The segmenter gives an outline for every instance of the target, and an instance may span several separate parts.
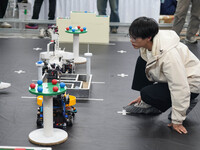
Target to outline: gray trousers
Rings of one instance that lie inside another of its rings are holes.
[[[1,0],[0,3],[0,18],[3,18],[5,14],[7,8],[8,2],[8,0]]]
[[[193,36],[198,32],[200,23],[200,0],[178,0],[177,6],[175,14],[173,27],[172,29],[179,35],[184,25],[186,17],[190,4],[191,2],[192,6],[191,11],[191,15],[187,31],[186,36],[187,38],[191,38]]]
[[[111,8],[110,21],[111,22],[120,22],[119,16],[118,7],[119,0],[109,0],[110,8]],[[101,15],[106,15],[107,2],[108,0],[97,0],[97,8],[100,16]],[[114,27],[112,28],[116,28],[118,27]]]

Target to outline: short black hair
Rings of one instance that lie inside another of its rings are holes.
[[[147,38],[152,37],[151,40],[152,42],[154,37],[157,33],[158,33],[159,29],[158,23],[152,18],[144,17],[140,17],[134,20],[129,28],[129,36],[135,39],[138,38],[146,39]]]

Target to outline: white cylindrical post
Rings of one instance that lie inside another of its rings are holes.
[[[87,81],[88,83],[89,79],[91,72],[91,61],[92,53],[84,53],[85,58],[86,56],[87,61],[86,66],[87,77]]]
[[[38,61],[37,63],[36,61],[36,65],[38,68],[38,80],[42,80],[42,69],[44,65],[43,61]]]
[[[79,56],[79,34],[73,34],[73,48],[74,58],[75,62],[78,60]]]
[[[43,103],[43,117],[44,121],[43,119],[44,131],[44,136],[51,137],[49,136],[53,136],[53,96],[44,96]]]

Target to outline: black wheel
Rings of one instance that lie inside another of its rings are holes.
[[[39,128],[43,127],[43,122],[39,117],[36,122],[37,124],[38,129]]]
[[[73,116],[70,116],[67,118],[66,119],[67,126],[72,126],[73,124]]]

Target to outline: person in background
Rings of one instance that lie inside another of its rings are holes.
[[[181,43],[178,35],[172,30],[159,30],[158,23],[154,19],[145,17],[140,17],[133,21],[129,29],[130,42],[134,48],[140,50],[140,55],[137,60],[132,86],[132,89],[135,90],[140,91],[140,96],[131,102],[123,108],[128,112],[133,113],[154,114],[158,114],[167,111],[170,107],[172,110],[168,117],[172,121],[167,125],[181,134],[186,134],[187,132],[186,128],[184,127],[183,122],[186,118],[187,114],[194,108],[198,101],[196,98],[200,92],[200,62],[198,58],[191,52],[185,44]]]
[[[165,1],[161,1],[160,11],[160,15],[174,15],[175,11],[176,11],[177,1],[178,0],[163,0]]]
[[[2,18],[5,16],[6,8],[7,10],[8,0],[1,0],[0,3],[0,19],[4,19]],[[3,22],[0,26],[2,28],[11,28],[12,27],[9,23],[5,22]]]
[[[39,19],[39,15],[41,8],[42,4],[44,0],[35,0],[33,10],[33,14],[32,19]],[[56,0],[49,0],[49,7],[48,20],[54,20],[55,18],[56,4]],[[36,24],[30,23],[24,27],[28,28],[26,29],[38,29],[38,25]],[[49,25],[49,27],[51,26],[53,25]]]
[[[28,0],[18,0],[19,3],[28,3]]]
[[[4,16],[7,8],[8,2],[8,0],[1,0],[0,9],[0,18],[1,20]],[[11,86],[11,84],[9,83],[1,82],[0,80],[0,90],[5,89]],[[11,25],[6,22],[3,22],[0,26],[2,28],[11,28]]]
[[[200,21],[200,0],[178,0],[177,6],[174,18],[174,21],[172,29],[179,35],[182,30],[185,23],[186,16],[190,5],[191,3],[191,15],[187,30],[185,41],[190,43],[192,44],[197,43],[197,41],[196,36],[195,36],[199,29]]]
[[[118,10],[118,6],[119,0],[109,0],[111,11],[110,18],[110,22],[120,22]],[[97,0],[97,7],[99,15],[106,15],[106,11],[107,5],[108,0]],[[118,26],[111,26],[111,33],[117,33]]]

